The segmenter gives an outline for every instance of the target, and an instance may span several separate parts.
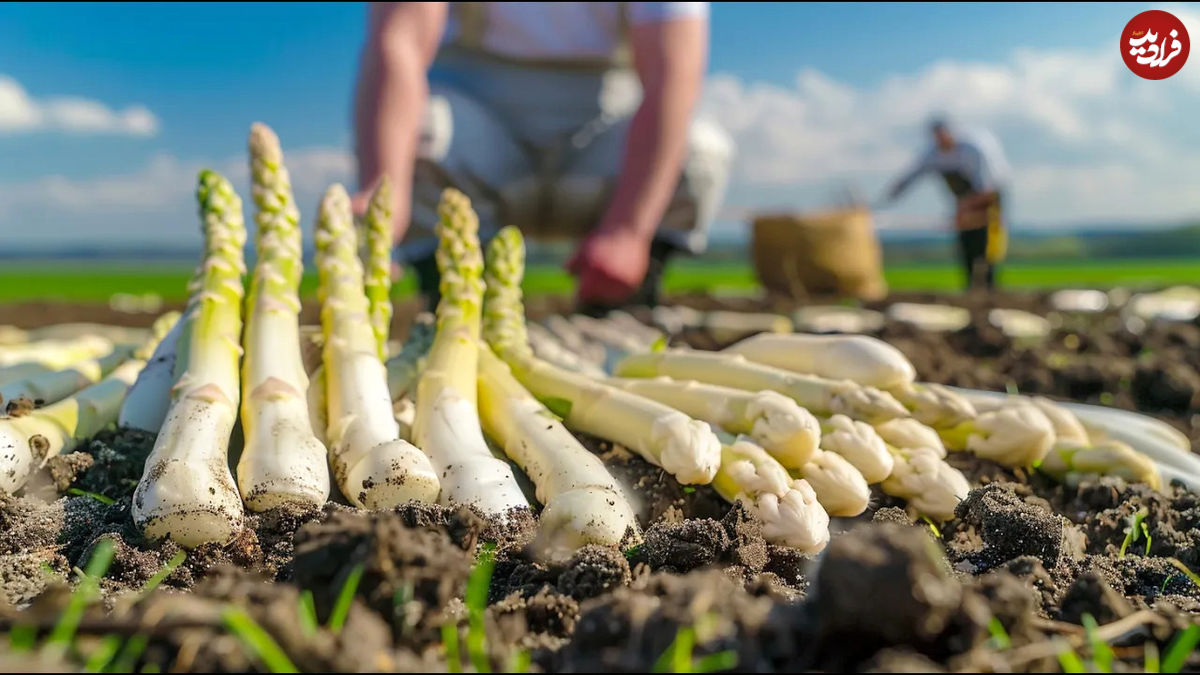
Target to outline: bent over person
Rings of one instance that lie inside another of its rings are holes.
[[[453,186],[469,196],[480,217],[481,237],[487,240],[503,225],[516,225],[534,239],[573,239],[576,243],[567,268],[578,277],[578,298],[585,311],[597,312],[624,304],[655,304],[665,263],[677,253],[700,253],[724,191],[733,148],[724,133],[712,124],[692,119],[706,68],[708,41],[708,3],[682,2],[580,3],[450,3],[378,3],[370,8],[369,33],[362,58],[356,102],[357,151],[361,192],[354,197],[357,209],[364,209],[370,187],[385,173],[399,185],[395,227],[399,261],[413,266],[422,295],[436,303],[438,273],[434,262],[436,206],[443,188]]]
[[[934,145],[897,181],[888,196],[889,201],[897,199],[917,178],[928,172],[938,172],[956,201],[955,222],[968,288],[994,288],[996,268],[1006,253],[1007,235],[1002,216],[1002,198],[1007,186],[1009,168],[999,143],[989,132],[981,130],[968,131],[954,128],[943,118],[937,117],[929,123]]]

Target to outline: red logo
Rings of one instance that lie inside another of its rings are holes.
[[[1188,57],[1190,49],[1190,39],[1183,23],[1171,13],[1159,10],[1149,10],[1139,14],[1129,21],[1121,35],[1120,47],[1123,60],[1132,72],[1145,79],[1160,80],[1174,75],[1182,68]]]

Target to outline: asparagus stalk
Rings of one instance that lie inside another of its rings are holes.
[[[0,346],[15,346],[24,344],[30,341],[30,332],[12,325],[0,325]]]
[[[4,347],[0,352],[0,367],[11,367],[26,363],[39,364],[51,370],[57,370],[68,366],[72,363],[86,359],[99,357],[111,351],[114,346],[113,342],[106,338],[94,335],[85,335],[77,338],[64,340],[51,339],[20,345]],[[25,369],[14,369],[15,372],[24,376]],[[5,373],[4,377],[11,379],[13,375]]]
[[[630,313],[620,310],[611,310],[606,318],[610,324],[634,336],[644,345],[651,345],[666,338],[665,334],[661,331],[640,321]]]
[[[416,317],[412,325],[408,336],[400,352],[386,362],[388,388],[393,402],[398,401],[407,396],[415,395],[415,385],[424,367],[427,357],[436,335],[436,318],[431,314],[423,312]]]
[[[637,379],[611,378],[606,381],[610,385],[669,406],[691,417],[708,422],[733,434],[746,435],[786,468],[800,468],[812,458],[821,439],[821,427],[816,418],[790,398],[773,391],[753,392],[691,381],[678,381],[661,377]]]
[[[1090,439],[1086,430],[1083,425],[1073,413],[1048,398],[1036,396],[1029,400],[1046,416],[1053,426],[1057,442],[1065,441],[1077,444],[1087,445]]]
[[[782,334],[791,333],[794,329],[794,325],[790,318],[779,314],[729,311],[725,310],[716,310],[703,313],[702,327],[718,342],[725,342],[740,339],[750,334],[761,333],[775,333]]]
[[[891,475],[893,468],[893,459],[884,442],[873,427],[863,422],[853,420],[843,415],[835,415],[821,421],[821,450],[839,455],[848,461],[861,474],[868,484],[879,483]]]
[[[652,320],[665,331],[671,334],[677,334],[686,329],[704,329],[716,340],[720,342],[735,340],[756,333],[791,333],[795,327],[788,317],[777,314],[727,311],[702,311],[683,306],[669,306],[663,305],[651,309]]]
[[[118,426],[156,433],[162,428],[171,400],[171,388],[175,380],[175,371],[180,338],[194,309],[194,301],[200,296],[193,284],[189,284],[191,299],[187,307],[157,346],[123,401],[118,417]],[[198,271],[204,268],[200,265]]]
[[[862,386],[848,380],[834,380],[791,372],[751,362],[741,355],[690,350],[665,350],[656,352],[630,355],[617,364],[615,375],[626,377],[644,377],[666,376],[678,379],[689,379],[752,391],[772,390],[788,396],[812,413],[821,415],[844,414],[852,418],[868,421],[880,421],[909,415],[904,407],[890,395],[872,387]]]
[[[252,127],[249,141],[253,198],[257,208],[255,219],[257,226],[256,247],[258,257],[246,302],[245,359],[242,371],[243,398],[241,416],[245,444],[237,469],[238,485],[250,510],[261,511],[289,502],[324,505],[330,490],[325,446],[315,437],[308,415],[306,392],[309,384],[300,353],[298,289],[302,272],[302,249],[299,218],[278,138],[267,126],[257,123]]]
[[[8,366],[4,366],[0,367],[0,385],[4,385],[9,383],[23,380],[53,372],[57,369],[38,362],[23,362]]]
[[[915,379],[915,368],[901,352],[887,343],[872,337],[857,335],[819,335],[759,333],[728,347],[723,351],[733,354],[740,354],[750,361],[794,372],[820,376],[832,379],[848,379],[863,385],[884,389],[910,383]]]
[[[588,377],[549,364],[533,356],[527,341],[520,284],[524,269],[524,247],[520,232],[507,226],[499,232],[488,247],[487,285],[485,337],[497,354],[507,362],[518,381],[564,420],[569,428],[625,446],[686,484],[707,484],[715,477],[720,461],[720,442],[707,425],[665,405],[621,390]]]
[[[881,439],[888,445],[899,448],[927,448],[935,451],[939,458],[944,458],[947,454],[945,446],[937,431],[912,418],[899,418],[874,426],[875,430]]]
[[[1067,440],[1059,440],[1044,458],[1038,469],[1062,482],[1076,482],[1085,475],[1118,476],[1130,482],[1143,482],[1155,489],[1161,489],[1162,479],[1158,466],[1148,457],[1136,451],[1128,445],[1119,441],[1109,440],[1094,444],[1081,444]]]
[[[806,553],[814,554],[822,551],[829,541],[829,516],[819,502],[812,486],[805,479],[793,479],[784,467],[764,449],[743,437],[735,438],[722,434],[722,466],[711,484],[720,496],[730,503],[740,501],[763,520],[763,535],[767,541],[796,548]]]
[[[356,506],[375,509],[394,506],[410,500],[435,501],[439,490],[439,480],[424,452],[399,438],[399,431],[394,419],[384,366],[380,359],[378,342],[370,324],[361,262],[358,256],[348,194],[340,184],[329,187],[321,203],[316,233],[319,295],[322,299],[321,319],[325,337],[323,352],[328,426],[326,430],[334,476],[344,496]]]
[[[228,466],[227,450],[240,396],[238,376],[243,289],[245,232],[240,199],[226,179],[213,171],[201,171],[197,193],[206,236],[206,256],[193,288],[193,306],[180,329],[175,378],[169,409],[134,495],[132,513],[134,521],[149,539],[168,538],[188,548],[204,543],[230,541],[242,524],[242,503]]]
[[[47,403],[58,401],[85,387],[97,382],[132,355],[132,350],[127,347],[118,346],[106,355],[77,362],[66,368],[48,372],[0,385],[0,402],[14,400],[22,397]]]
[[[951,427],[974,418],[978,413],[969,400],[946,387],[938,384],[909,382],[891,386],[886,390],[891,394],[909,410],[914,418],[923,424],[938,428]]]
[[[552,333],[542,325],[534,323],[527,326],[527,335],[530,346],[535,356],[547,362],[564,369],[595,377],[601,377],[605,375],[604,370],[593,362],[585,359],[576,352],[569,349]]]
[[[888,448],[894,459],[894,468],[890,476],[882,482],[881,487],[886,494],[907,500],[910,510],[938,521],[945,521],[953,517],[957,505],[969,492],[970,486],[963,474],[946,463],[936,448],[926,446],[898,447],[889,444]]]
[[[1017,401],[999,408],[981,413],[975,418],[951,427],[938,430],[947,448],[960,451],[965,450],[983,458],[1008,466],[1021,467],[1032,467],[1045,456],[1055,441],[1054,427],[1044,413],[1036,405]]]
[[[368,247],[367,263],[365,273],[365,290],[368,300],[371,325],[379,345],[379,358],[384,361],[387,357],[387,343],[393,311],[390,295],[391,291],[391,256],[393,245],[393,212],[394,190],[389,179],[385,174],[380,180],[370,198],[365,218],[366,235]]]
[[[810,462],[799,470],[792,470],[788,472],[795,478],[804,478],[812,487],[820,504],[830,516],[850,517],[858,515],[868,507],[870,496],[870,488],[861,473],[843,457],[832,452],[818,451]]]
[[[1162,469],[1171,468],[1192,476],[1200,476],[1200,457],[1191,452],[1191,442],[1185,435],[1165,423],[1145,415],[1119,409],[1086,404],[1065,402],[1056,404],[1072,413],[1084,426],[1092,443],[1099,443],[1109,440],[1121,441],[1157,462]],[[1006,393],[963,389],[954,389],[981,407],[986,407],[1009,398]],[[1198,482],[1193,477],[1190,482]]]
[[[557,418],[516,381],[507,365],[485,347],[479,350],[479,373],[478,384],[480,417],[487,435],[503,447],[505,454],[522,468],[535,485],[537,498],[544,506],[541,514],[538,547],[552,557],[560,557],[588,544],[619,546],[637,538],[638,526],[634,513],[618,484],[598,458],[584,448]]]
[[[565,317],[556,314],[548,316],[544,321],[544,328],[562,343],[570,351],[574,353],[582,360],[600,369],[604,366],[610,351],[603,345],[586,338],[577,326]],[[581,370],[583,369],[568,368],[572,370]]]
[[[388,385],[392,400],[394,418],[399,426],[400,438],[411,441],[413,437],[412,433],[416,418],[415,389],[436,333],[435,316],[424,312],[418,315],[400,352],[386,362]]]
[[[637,334],[605,320],[579,314],[573,316],[569,319],[587,339],[600,343],[613,355],[620,355],[650,351],[654,341],[643,341]]]
[[[159,319],[151,336],[144,345],[132,353],[132,357],[117,365],[103,378],[50,405],[22,413],[17,412],[10,416],[0,416],[0,493],[13,494],[25,484],[33,472],[44,466],[51,457],[70,451],[78,444],[115,422],[122,400],[145,364],[145,359],[176,317],[173,313]]]
[[[447,189],[443,193],[439,207],[437,262],[440,274],[441,299],[437,308],[437,331],[417,388],[415,421],[413,431],[415,442],[428,454],[442,481],[441,502],[473,506],[494,517],[509,518],[514,510],[527,508],[527,503],[508,463],[492,455],[483,436],[477,408],[477,375],[483,292],[483,263],[478,236],[478,220],[467,197],[457,190]]]
[[[29,340],[42,340],[46,339],[67,340],[75,339],[90,335],[98,336],[109,340],[116,344],[139,345],[151,337],[149,329],[113,325],[91,322],[68,322],[55,324],[29,330],[28,335]]]
[[[14,400],[22,397],[45,403],[53,403],[101,380],[123,362],[132,357],[145,362],[180,316],[178,312],[168,312],[156,320],[140,345],[136,348],[120,345],[104,356],[77,362],[62,370],[46,372],[0,386],[0,401]]]
[[[205,297],[203,291],[207,269],[207,261],[214,246],[211,240],[212,228],[205,227],[203,232],[205,241],[201,258],[188,284],[188,302],[179,319],[159,344],[127,395],[118,417],[118,426],[137,429],[157,434],[163,426],[172,400],[172,388],[176,381],[181,338],[186,331],[201,299]]]

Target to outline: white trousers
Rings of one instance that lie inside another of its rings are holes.
[[[514,225],[531,237],[548,240],[579,237],[597,225],[606,208],[621,168],[628,127],[642,95],[635,74],[628,71],[590,71],[514,65],[463,53],[441,53],[430,73],[430,96],[425,113],[414,173],[412,223],[398,253],[410,263],[431,256],[437,244],[433,235],[437,203],[444,188],[453,186],[467,194],[479,215],[481,239],[488,240],[501,226]],[[725,190],[734,148],[725,132],[709,120],[692,121],[687,155],[677,188],[659,227],[658,238],[694,254],[705,249],[707,228],[716,215]]]

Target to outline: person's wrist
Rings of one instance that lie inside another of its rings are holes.
[[[644,244],[648,247],[654,235],[654,228],[641,225],[631,220],[607,220],[602,223],[598,229],[603,233],[619,235],[625,238],[634,240],[640,243]]]

